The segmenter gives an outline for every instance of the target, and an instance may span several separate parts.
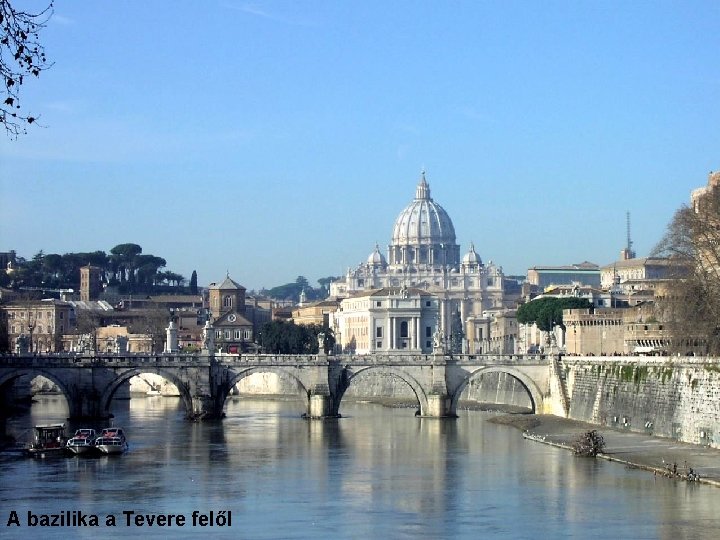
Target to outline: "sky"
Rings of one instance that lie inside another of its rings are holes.
[[[499,264],[507,275],[523,275],[535,265],[562,265],[590,261],[604,266],[616,260],[626,244],[626,212],[630,212],[632,238],[637,256],[647,256],[663,234],[675,211],[689,201],[690,190],[705,185],[709,171],[720,169],[720,2],[402,1],[244,1],[240,0],[87,2],[55,0],[55,13],[41,37],[54,67],[24,85],[20,96],[27,112],[40,116],[39,125],[16,140],[0,135],[0,251],[14,250],[20,255],[105,250],[127,241],[167,260],[167,268],[188,278],[196,269],[201,287],[229,275],[248,289],[270,288],[305,276],[310,280],[343,273],[366,259],[377,243],[385,253],[397,215],[412,201],[421,172],[425,170],[433,199],[450,214],[463,255],[472,241],[481,259]],[[39,0],[13,1],[26,7],[43,5]]]

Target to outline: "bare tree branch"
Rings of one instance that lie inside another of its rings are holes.
[[[663,238],[653,251],[653,254],[669,257],[671,262],[671,284],[665,296],[660,303],[660,308],[672,338],[671,350],[682,353],[704,347],[708,354],[720,354],[720,189],[713,188],[704,193],[692,208],[685,206],[677,211]]]
[[[50,68],[53,64],[48,62],[44,47],[39,40],[39,34],[46,26],[53,13],[53,0],[45,9],[38,13],[31,13],[15,9],[9,0],[0,0],[0,78],[3,90],[0,96],[0,120],[10,138],[17,138],[18,135],[27,133],[27,125],[36,124],[39,116],[22,111],[20,99],[20,90],[28,76],[39,77],[40,73]]]

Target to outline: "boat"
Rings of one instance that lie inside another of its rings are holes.
[[[34,439],[25,451],[27,456],[43,458],[55,455],[59,456],[64,455],[67,438],[65,434],[65,424],[53,424],[51,425],[42,425],[34,426]]]
[[[75,455],[80,455],[88,453],[95,449],[95,441],[97,437],[96,431],[94,429],[86,428],[83,428],[76,430],[74,436],[67,441],[66,448]]]
[[[122,429],[113,427],[103,429],[99,437],[96,438],[95,443],[95,447],[101,452],[105,454],[123,454],[129,447],[125,435]]]

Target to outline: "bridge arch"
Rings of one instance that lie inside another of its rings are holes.
[[[14,380],[27,375],[33,379],[38,376],[42,376],[53,382],[59,389],[66,401],[70,414],[74,411],[75,403],[75,395],[62,378],[56,375],[53,371],[41,368],[32,367],[30,368],[21,368],[0,375],[0,393],[5,391],[5,385],[11,384]]]
[[[258,373],[272,373],[278,375],[286,376],[295,382],[298,388],[298,396],[302,398],[306,404],[309,398],[309,391],[305,384],[293,373],[289,370],[276,366],[257,366],[236,371],[231,368],[228,372],[229,377],[227,385],[221,395],[217,396],[219,408],[219,411],[223,411],[225,407],[225,403],[233,387],[245,378]]]
[[[543,400],[542,393],[533,379],[526,374],[516,368],[501,366],[492,366],[478,369],[467,375],[460,383],[452,394],[451,407],[450,411],[457,411],[458,402],[462,393],[471,381],[490,373],[501,373],[509,375],[519,382],[528,394],[532,407],[532,412],[536,414],[542,411],[542,406]]]
[[[367,366],[354,371],[349,367],[344,370],[345,374],[343,378],[343,382],[340,386],[334,400],[334,414],[339,414],[340,406],[345,393],[350,387],[352,382],[367,375],[371,372],[382,374],[388,374],[400,379],[407,384],[411,388],[417,399],[420,407],[420,415],[426,414],[428,402],[426,394],[422,386],[415,378],[405,371],[396,367],[384,366]]]
[[[110,416],[110,406],[113,396],[119,387],[130,379],[143,373],[149,373],[156,374],[166,379],[175,385],[185,406],[188,416],[193,413],[193,406],[191,394],[187,386],[181,379],[171,372],[160,368],[150,367],[132,368],[122,372],[105,388],[100,399],[100,410],[103,415]]]

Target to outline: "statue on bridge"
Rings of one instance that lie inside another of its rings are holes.
[[[203,328],[202,341],[202,350],[212,354],[215,352],[215,344],[214,337],[215,339],[214,329],[211,323],[210,319],[208,319],[205,324]]]
[[[438,354],[444,354],[445,350],[445,338],[444,333],[437,327],[433,336],[433,353]]]

